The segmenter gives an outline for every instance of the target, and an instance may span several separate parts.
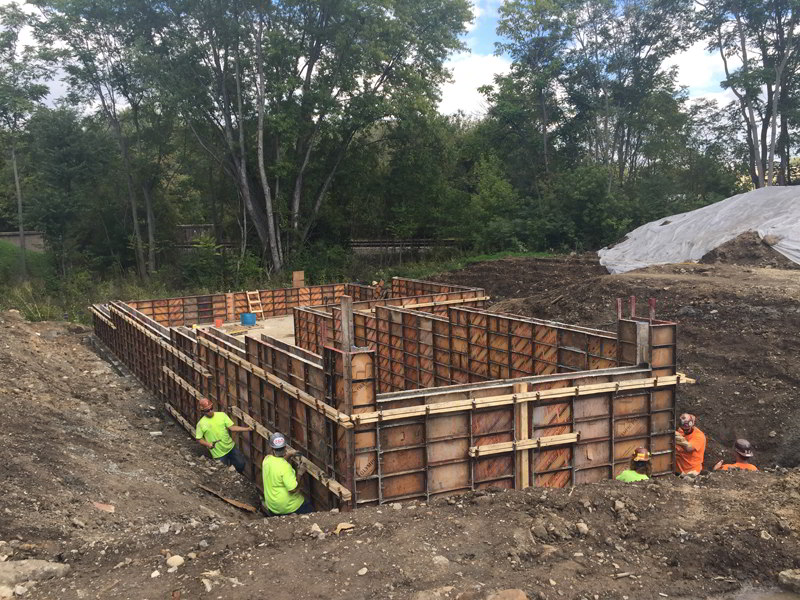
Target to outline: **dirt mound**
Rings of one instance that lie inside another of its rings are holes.
[[[743,234],[719,246],[704,256],[699,262],[703,264],[714,264],[718,263],[757,267],[764,267],[784,269],[800,269],[800,264],[795,263],[773,249],[755,232],[751,231]]]

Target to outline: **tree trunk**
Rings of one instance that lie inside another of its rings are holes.
[[[136,198],[135,190],[127,144],[122,134],[121,127],[117,120],[112,119],[112,128],[114,129],[120,147],[125,173],[130,206],[131,206],[134,235],[135,253],[138,274],[143,279],[147,279],[147,272],[142,241],[141,231],[138,216],[138,204]]]
[[[257,72],[258,79],[257,83],[258,105],[258,151],[259,175],[264,196],[265,208],[269,233],[269,247],[272,264],[275,271],[280,271],[283,266],[278,246],[279,243],[275,223],[271,191],[271,187],[268,180],[265,167],[264,146],[264,128],[265,96],[264,75],[262,51],[262,21],[259,25],[256,38]]]
[[[19,229],[20,261],[22,279],[27,279],[26,247],[23,214],[23,202],[20,183],[19,179],[15,145],[15,141],[12,137],[11,146],[11,154],[13,174],[14,177],[17,202]]]
[[[765,187],[765,180],[764,166],[760,150],[760,143],[755,115],[752,102],[747,96],[745,91],[742,101],[747,112],[747,117],[753,144],[753,155],[758,179],[757,188]],[[743,71],[749,75],[749,66],[747,48],[747,43],[740,15],[737,12],[736,17],[737,27],[742,55]]]
[[[156,260],[156,252],[155,231],[156,225],[151,196],[150,183],[144,183],[142,186],[142,191],[145,202],[147,224],[148,244],[148,272],[152,274],[156,271],[157,267]]]
[[[540,88],[540,99],[542,115],[542,132],[543,154],[543,161],[545,174],[549,173],[548,156],[548,140],[547,138],[548,134],[547,130],[548,126],[548,117],[547,113],[545,92],[544,88]]]
[[[767,185],[772,185],[773,180],[774,158],[777,136],[777,120],[778,106],[781,93],[781,84],[784,70],[792,49],[788,49],[784,55],[780,63],[776,68],[776,72],[772,105],[771,126],[770,124],[771,134],[769,149]]]

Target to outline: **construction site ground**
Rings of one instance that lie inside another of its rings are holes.
[[[27,323],[15,312],[0,313],[0,408],[6,452],[0,482],[0,565],[31,558],[70,564],[67,576],[23,585],[16,591],[32,598],[122,598],[137,599],[291,597],[297,599],[487,599],[497,590],[520,589],[531,599],[769,598],[764,591],[775,586],[778,572],[800,567],[800,405],[798,401],[800,338],[800,278],[798,272],[747,264],[672,265],[610,276],[589,255],[557,259],[511,259],[482,263],[432,279],[485,287],[498,310],[602,328],[613,327],[615,297],[637,295],[643,308],[648,297],[658,298],[658,316],[679,321],[679,368],[698,382],[680,389],[679,409],[693,412],[710,439],[705,466],[714,465],[738,435],[754,442],[761,473],[713,473],[691,481],[668,476],[645,484],[604,483],[560,490],[484,491],[430,502],[364,508],[348,513],[326,513],[265,519],[233,507],[203,490],[201,484],[245,503],[258,504],[257,490],[249,481],[207,459],[203,451],[130,376],[122,376],[90,348],[88,328],[65,323]],[[185,562],[170,573],[168,556],[179,555]],[[340,522],[354,525],[336,535]]]

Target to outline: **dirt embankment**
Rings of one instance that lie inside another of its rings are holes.
[[[0,485],[0,563],[39,558],[71,566],[66,577],[23,586],[26,597],[55,599],[122,598],[261,598],[278,592],[299,599],[488,599],[497,589],[520,588],[530,599],[605,599],[702,598],[739,589],[742,585],[773,586],[778,571],[800,567],[800,469],[781,469],[770,472],[715,474],[690,482],[669,477],[645,484],[604,483],[563,490],[530,489],[523,492],[476,493],[432,503],[365,508],[351,513],[265,519],[239,511],[198,489],[201,483],[245,502],[257,503],[256,488],[236,474],[216,467],[132,378],[120,376],[86,346],[87,329],[56,323],[26,324],[14,313],[1,313],[0,330],[0,410],[7,450]],[[797,465],[797,370],[800,282],[786,271],[713,265],[663,267],[615,277],[604,275],[593,260],[527,261],[516,259],[480,265],[446,277],[451,281],[484,285],[505,310],[607,328],[613,323],[615,296],[658,297],[660,316],[680,321],[680,367],[700,382],[681,389],[681,407],[694,411],[711,439],[708,463],[716,459],[735,435],[744,435],[756,444],[758,465]],[[173,554],[186,561],[170,573],[167,560]],[[341,521],[355,525],[337,536],[332,532]]]

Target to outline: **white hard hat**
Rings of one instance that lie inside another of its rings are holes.
[[[286,444],[284,436],[280,432],[276,432],[271,434],[269,438],[269,443],[271,448],[275,449],[279,449],[284,448]]]

